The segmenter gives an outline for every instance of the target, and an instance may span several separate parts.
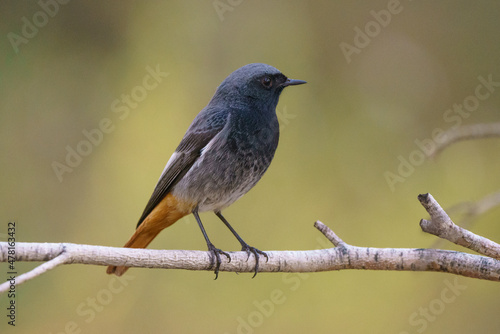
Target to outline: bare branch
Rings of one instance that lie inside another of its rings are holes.
[[[442,134],[443,142],[438,142],[436,146],[432,148],[428,154],[429,157],[434,157],[438,155],[441,151],[452,144],[462,140],[475,139],[494,137],[500,137],[500,123],[487,123],[483,124],[476,124],[464,126],[459,127],[450,129]]]
[[[459,245],[496,259],[500,259],[500,245],[486,238],[477,235],[456,225],[433,197],[429,194],[418,195],[418,199],[431,216],[431,220],[421,219],[420,226],[424,232],[430,233]]]
[[[462,219],[457,223],[461,226],[465,228],[468,226],[473,219],[499,206],[500,206],[500,192],[496,192],[488,195],[474,202],[470,201],[466,201],[458,203],[446,209],[447,215],[461,214],[463,215]]]
[[[468,201],[461,202],[450,207],[446,209],[447,214],[450,216],[457,214],[461,214],[462,215],[461,219],[456,223],[464,229],[470,229],[473,225],[474,220],[479,216],[495,208],[496,207],[500,206],[500,192],[496,192],[488,195],[479,200],[474,202]],[[446,239],[437,239],[429,248],[438,248]]]
[[[60,255],[28,272],[23,274],[16,278],[16,285],[20,284],[44,273],[62,264],[67,263],[69,257],[68,253],[64,253]],[[4,284],[6,288],[8,283],[3,283],[0,287],[0,292],[4,291]]]
[[[344,244],[343,240],[338,237],[333,231],[320,221],[316,221],[314,225],[314,227],[318,229],[324,236],[336,246],[338,246]]]
[[[430,271],[451,273],[468,277],[496,281],[500,281],[500,261],[481,256],[451,251],[430,249],[384,248],[373,248],[357,247],[343,243],[340,247],[319,250],[297,251],[268,251],[269,261],[260,263],[259,272],[313,272],[349,269],[380,270],[411,271]],[[46,261],[48,253],[54,255],[65,249],[66,258],[58,264],[77,263],[95,265],[125,265],[131,267],[198,270],[210,270],[210,253],[203,251],[132,249],[85,245],[49,243],[16,243],[17,261]],[[255,263],[252,257],[247,261],[247,254],[243,252],[231,252],[232,262],[223,261],[219,271],[238,272],[253,272]],[[4,255],[7,244],[3,241],[0,245],[0,261],[5,261]],[[7,288],[2,285],[0,292],[5,292]]]
[[[486,255],[487,257],[459,252],[434,249],[384,248],[358,247],[347,244],[323,223],[317,221],[314,226],[329,239],[336,247],[327,249],[300,251],[267,251],[270,260],[259,264],[259,272],[313,272],[349,269],[406,271],[428,271],[449,273],[474,278],[495,281],[500,281],[500,246],[488,239],[476,235],[455,225],[430,194],[419,195],[419,200],[431,216],[431,221],[421,220],[421,225],[423,230]],[[196,270],[212,270],[211,265],[210,253],[205,251],[133,249],[63,243],[15,243],[15,261],[49,261],[14,279],[16,286],[62,264],[111,265],[133,267]],[[236,272],[254,272],[255,258],[249,257],[246,252],[231,252],[231,262],[223,261],[219,271]],[[0,242],[0,262],[8,262],[13,247],[6,242]],[[8,290],[12,283],[8,281],[0,285],[0,293]]]

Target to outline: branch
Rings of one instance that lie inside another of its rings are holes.
[[[458,225],[462,226],[462,228],[469,229],[471,228],[475,219],[481,215],[499,206],[500,206],[500,192],[496,192],[488,195],[479,200],[473,202],[467,201],[456,204],[446,210],[448,215],[455,214],[461,214],[462,218],[458,221]],[[428,248],[437,248],[447,239],[438,239]]]
[[[500,245],[486,238],[477,235],[467,230],[456,225],[437,202],[430,194],[418,195],[418,199],[431,216],[431,220],[430,221],[423,219],[421,220],[420,225],[423,231],[437,236],[459,245],[470,249],[479,253],[500,260]]]
[[[442,272],[492,281],[500,281],[500,245],[457,226],[452,221],[430,194],[419,195],[419,199],[431,216],[431,220],[421,220],[421,224],[423,230],[488,256],[488,257],[453,251],[432,249],[384,248],[358,247],[347,244],[323,223],[317,221],[314,226],[328,238],[335,247],[321,250],[293,251],[268,251],[269,260],[259,264],[259,272],[313,272],[349,269],[407,271],[425,271]],[[211,265],[210,253],[205,251],[133,249],[63,243],[15,243],[15,261],[49,261],[14,279],[16,286],[62,264],[111,265],[133,267],[195,270],[212,270]],[[243,252],[231,252],[231,262],[223,261],[219,271],[236,272],[253,272],[256,260]],[[12,248],[5,242],[0,242],[0,262],[11,262],[8,255]],[[0,293],[8,290],[11,282],[0,284]]]
[[[496,192],[486,196],[481,199],[474,202],[468,201],[462,202],[455,205],[447,209],[448,214],[462,213],[464,217],[460,221],[460,225],[464,226],[469,226],[472,220],[485,213],[499,206],[500,206],[500,192]]]
[[[471,139],[475,139],[495,137],[500,137],[500,123],[488,123],[484,124],[476,124],[459,127],[450,129],[442,134],[443,142],[437,142],[435,147],[431,148],[427,154],[429,157],[433,157],[437,156],[440,152],[450,145],[459,141]]]

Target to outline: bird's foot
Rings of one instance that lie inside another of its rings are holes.
[[[220,255],[223,255],[227,257],[229,263],[230,261],[231,263],[231,258],[229,254],[217,248],[212,244],[208,244],[208,250],[211,254],[211,262],[210,266],[213,268],[215,265],[215,271],[214,269],[215,277],[215,281],[218,277],[218,275],[221,263],[221,259]]]
[[[247,244],[243,244],[242,247],[242,251],[244,251],[248,254],[247,261],[249,260],[250,254],[254,254],[256,262],[254,271],[254,275],[251,277],[253,278],[257,275],[259,267],[259,263],[260,255],[264,256],[266,259],[266,263],[269,259],[268,255],[264,252],[254,247],[250,246]]]

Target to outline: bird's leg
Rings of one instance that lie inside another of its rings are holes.
[[[250,255],[250,254],[254,254],[256,261],[256,263],[254,271],[255,272],[252,278],[255,277],[258,271],[259,265],[259,254],[264,256],[266,258],[266,262],[269,260],[268,255],[264,252],[254,247],[248,245],[237,233],[232,227],[229,223],[222,215],[220,211],[215,211],[215,213],[222,221],[228,228],[230,230],[240,243],[242,247],[242,251],[246,252],[248,256],[247,261]]]
[[[192,212],[196,219],[206,241],[208,249],[212,256],[211,257],[211,266],[212,268],[215,264],[215,268],[214,272],[216,276],[215,279],[219,278],[218,277],[219,269],[221,264],[221,260],[220,256],[221,254],[227,257],[229,263],[231,260],[230,255],[226,252],[222,251],[222,250],[215,247],[209,239],[207,234],[202,223],[198,213],[198,207],[196,207]]]

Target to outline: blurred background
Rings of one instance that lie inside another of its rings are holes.
[[[123,1],[58,3],[54,0],[0,2],[0,147],[1,151],[0,238],[5,241],[8,221],[17,222],[16,240],[30,242],[66,242],[120,247],[128,240],[159,176],[193,118],[207,104],[219,83],[232,71],[250,62],[270,63],[289,77],[308,81],[306,85],[285,90],[277,109],[281,125],[280,145],[272,165],[259,184],[224,214],[246,241],[262,250],[302,250],[330,247],[312,223],[320,219],[348,243],[358,246],[463,249],[421,232],[418,222],[427,216],[416,195],[430,192],[445,209],[465,201],[476,201],[499,190],[500,140],[490,139],[457,143],[433,161],[424,159],[420,143],[433,143],[436,132],[467,124],[500,121],[500,30],[499,1],[228,1]],[[213,272],[131,269],[121,281],[105,274],[105,267],[74,265],[60,267],[17,288],[17,328],[6,325],[7,296],[0,296],[1,328],[24,333],[332,333],[387,333],[500,332],[500,286],[495,283],[436,273],[348,271],[302,274],[260,274],[253,280],[250,274],[221,273],[215,282]],[[205,242],[193,218],[188,216],[159,235],[150,248],[205,250]],[[213,243],[226,251],[239,250],[239,244],[213,214],[201,214]],[[500,207],[476,218],[470,230],[494,240],[500,240]],[[35,267],[37,263],[17,263],[19,273]]]

